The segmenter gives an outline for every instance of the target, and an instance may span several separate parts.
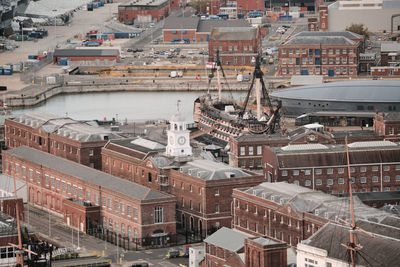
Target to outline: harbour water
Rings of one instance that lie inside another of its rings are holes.
[[[128,122],[137,121],[137,122],[150,120],[169,119],[176,111],[177,100],[181,100],[180,108],[181,112],[189,122],[193,120],[193,108],[194,100],[199,96],[206,92],[113,92],[111,93],[98,93],[57,95],[38,106],[12,111],[16,114],[34,112],[44,112],[60,116],[68,116],[77,120],[90,120],[94,119],[101,120],[110,120],[114,118],[121,122],[127,120]],[[246,92],[222,92],[225,97],[233,96],[234,100],[244,100]]]

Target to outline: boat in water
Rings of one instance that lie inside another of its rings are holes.
[[[217,73],[218,85],[218,95],[214,96],[209,93],[196,99],[194,103],[194,112],[193,117],[199,130],[196,136],[208,135],[219,140],[226,144],[232,136],[234,138],[246,134],[272,134],[276,132],[280,129],[280,103],[274,106],[272,104],[263,79],[263,73],[260,67],[261,57],[257,56],[255,67],[250,85],[244,103],[239,103],[231,98],[222,98],[221,93],[221,88],[220,71],[225,79],[225,84],[228,85],[224,71],[217,50],[217,59],[212,69],[209,79],[209,85],[215,73]],[[250,104],[254,99],[255,105]],[[256,107],[251,109],[250,106]]]

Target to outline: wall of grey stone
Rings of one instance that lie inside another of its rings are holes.
[[[390,33],[391,27],[391,16],[395,14],[400,14],[400,9],[385,9],[355,10],[345,10],[329,9],[328,14],[328,31],[343,31],[347,27],[354,23],[361,23],[365,25],[370,31],[375,32],[381,32],[385,30]],[[394,30],[395,32],[400,24],[400,17],[396,17],[398,18],[394,18]]]

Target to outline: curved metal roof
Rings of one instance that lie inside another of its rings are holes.
[[[271,96],[280,99],[294,99],[328,101],[351,102],[400,102],[400,81],[394,80],[364,80],[362,81],[354,81],[336,82],[290,88],[272,92]]]

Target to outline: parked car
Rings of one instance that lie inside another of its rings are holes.
[[[185,253],[178,250],[171,250],[167,252],[166,257],[167,258],[169,258],[167,259],[181,257],[185,256]]]
[[[136,263],[129,266],[131,267],[147,267],[150,265],[147,263],[143,262],[141,263]]]

